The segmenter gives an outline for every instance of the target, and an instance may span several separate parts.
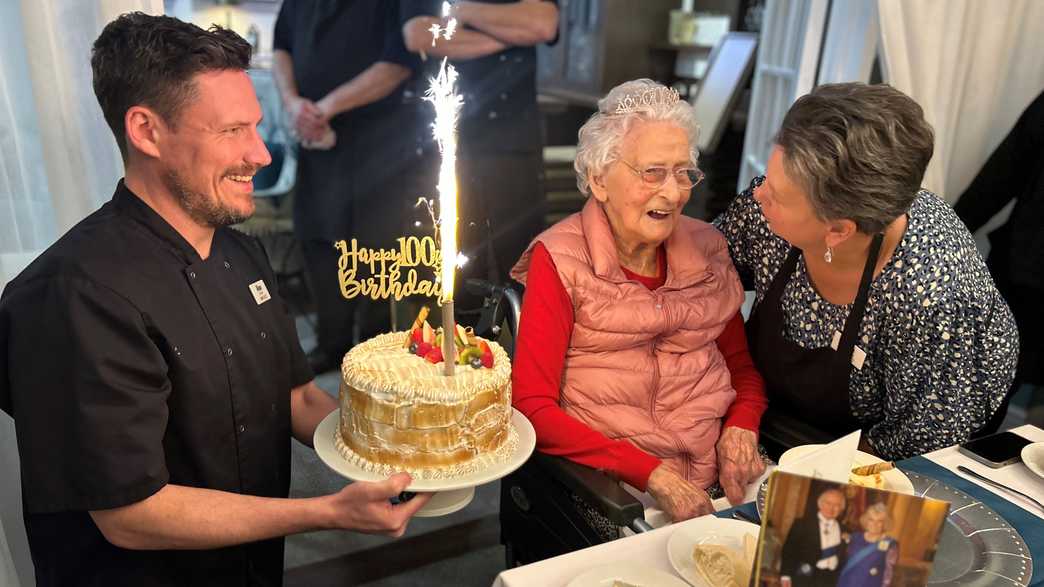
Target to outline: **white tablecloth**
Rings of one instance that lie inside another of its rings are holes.
[[[502,572],[493,583],[493,587],[563,586],[580,574],[594,567],[616,562],[629,561],[675,574],[667,556],[667,543],[672,533],[688,522],[683,522],[638,535],[618,540]],[[1041,510],[1024,499],[971,478],[956,470],[956,465],[962,465],[1044,501],[1044,480],[1033,473],[1021,462],[998,469],[993,469],[979,464],[959,453],[955,446],[923,455],[928,459],[985,488],[1043,518]],[[1035,442],[1044,441],[1044,430],[1030,425],[1025,425],[1012,430]],[[717,507],[728,505],[718,502]]]

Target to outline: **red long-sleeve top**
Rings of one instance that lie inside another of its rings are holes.
[[[543,452],[564,457],[584,465],[603,470],[644,491],[650,474],[661,463],[660,459],[643,451],[627,440],[612,440],[566,413],[560,406],[561,377],[574,322],[572,303],[559,277],[550,254],[541,242],[533,247],[522,306],[522,321],[515,344],[512,379],[513,405],[531,421],[536,431],[537,448]],[[725,360],[737,396],[724,417],[724,426],[734,426],[756,431],[767,405],[763,379],[755,368],[749,353],[741,313],[737,313],[728,323],[716,342]],[[658,256],[658,277],[641,276],[622,268],[626,276],[655,291],[666,281],[666,256],[661,246]]]

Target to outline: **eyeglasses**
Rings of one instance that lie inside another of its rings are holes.
[[[679,187],[690,189],[701,182],[706,175],[698,168],[688,167],[670,169],[665,167],[655,166],[642,169],[636,168],[622,159],[618,160],[638,175],[645,185],[654,188],[662,187],[666,183],[669,176],[673,175]]]

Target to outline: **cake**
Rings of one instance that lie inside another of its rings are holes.
[[[507,353],[497,344],[462,332],[458,342],[458,362],[453,376],[445,376],[439,346],[422,340],[436,334],[421,317],[422,329],[382,334],[356,346],[344,356],[339,397],[340,417],[335,440],[336,447],[348,461],[366,470],[383,475],[403,470],[420,479],[436,479],[462,476],[505,460],[511,455],[517,442],[517,434],[510,425],[511,412],[510,363]],[[408,344],[413,337],[422,341],[421,350],[429,351],[418,354],[417,343]]]
[[[696,544],[693,548],[692,557],[695,564],[696,573],[708,587],[746,587],[749,582],[756,551],[757,538],[749,533],[744,533],[742,539],[742,547],[733,547],[722,544],[704,543]]]

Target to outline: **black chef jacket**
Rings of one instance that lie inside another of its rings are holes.
[[[228,228],[215,231],[210,258],[204,260],[171,226],[120,182],[112,200],[73,228],[6,286],[0,301],[0,406],[14,417],[20,455],[23,509],[38,585],[280,585],[282,577],[283,539],[207,551],[131,551],[108,544],[87,511],[120,507],[146,499],[168,483],[262,496],[287,497],[290,480],[290,389],[312,379],[263,249],[253,240]]]
[[[274,28],[273,49],[286,51],[292,58],[294,78],[300,95],[312,101],[317,101],[339,86],[355,77],[379,61],[397,64],[412,70],[417,68],[420,59],[406,49],[402,33],[402,24],[396,2],[388,0],[284,0]],[[380,100],[338,115],[330,123],[339,132],[352,132],[351,123],[364,123],[369,119],[393,110],[402,103],[403,84]]]
[[[301,241],[321,241],[328,250],[332,241],[355,238],[369,247],[395,247],[394,238],[405,233],[406,220],[417,216],[412,206],[420,195],[433,193],[433,181],[423,181],[427,172],[421,169],[425,145],[432,149],[430,117],[424,118],[418,106],[403,107],[405,84],[401,84],[381,100],[336,115],[329,123],[337,135],[336,145],[330,151],[301,150],[298,162],[298,180],[294,202],[294,230]],[[274,28],[273,48],[289,53],[298,90],[303,97],[316,101],[378,62],[394,63],[415,71],[420,59],[406,50],[397,3],[391,0],[284,0]],[[321,330],[351,331],[353,305],[339,298],[319,305]],[[315,275],[317,262],[310,253],[313,247],[306,246],[306,258],[313,282],[322,286],[322,295],[338,285],[327,283],[326,275]],[[345,349],[333,341],[341,336],[320,332],[320,344]],[[350,317],[334,319],[335,310]]]
[[[459,128],[460,144],[465,159],[491,152],[536,152],[542,148],[541,121],[536,99],[537,93],[536,75],[537,67],[536,48],[532,46],[511,46],[502,51],[474,59],[458,60],[451,62],[458,73],[458,92],[464,99]],[[420,15],[440,16],[442,0],[400,0],[401,17],[405,21]],[[513,4],[519,0],[478,0],[490,4]],[[442,60],[429,60],[429,68],[438,68]],[[543,0],[551,1],[557,5],[559,0]]]

